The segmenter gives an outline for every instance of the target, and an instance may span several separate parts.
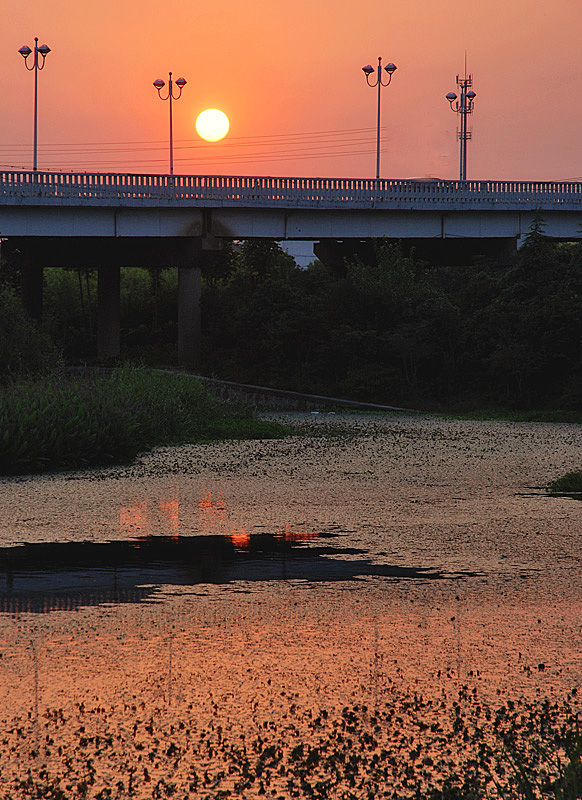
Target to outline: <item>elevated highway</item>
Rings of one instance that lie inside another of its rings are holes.
[[[0,236],[168,237],[191,238],[207,234],[225,238],[319,239],[329,237],[354,238],[387,236],[393,238],[501,237],[518,238],[526,233],[534,215],[544,215],[547,235],[557,238],[579,238],[582,207],[582,183],[544,182],[409,180],[317,178],[294,178],[76,173],[0,172]]]
[[[468,263],[475,254],[505,254],[517,248],[537,216],[543,218],[545,234],[558,240],[582,239],[582,182],[457,181],[227,176],[150,175],[107,173],[0,172],[0,235],[5,253],[18,253],[23,272],[23,300],[33,315],[39,316],[42,303],[42,269],[51,266],[82,266],[99,268],[99,352],[104,360],[119,353],[119,267],[179,267],[179,346],[181,362],[191,364],[196,362],[199,334],[200,265],[208,252],[220,248],[222,240],[257,238],[317,241],[316,252],[322,260],[339,262],[355,243],[383,237],[416,244],[422,255],[430,253],[438,258]]]

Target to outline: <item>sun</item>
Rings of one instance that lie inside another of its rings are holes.
[[[227,133],[229,129],[229,120],[226,114],[218,109],[210,108],[201,112],[196,119],[196,129],[200,137],[208,141],[217,141],[223,138]]]

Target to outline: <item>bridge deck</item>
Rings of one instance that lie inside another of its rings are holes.
[[[26,205],[33,206],[64,205],[68,206],[249,207],[333,209],[434,210],[582,210],[582,182],[399,180],[379,179],[216,176],[141,174],[2,171],[0,175],[0,205]]]

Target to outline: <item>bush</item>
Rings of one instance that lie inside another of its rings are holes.
[[[48,334],[34,321],[27,316],[17,296],[11,288],[3,287],[0,291],[0,318],[3,322],[0,326],[0,376],[10,376],[26,374],[38,374],[55,367],[59,360],[59,354]]]
[[[61,469],[69,469],[129,462],[140,452],[152,447],[188,441],[202,441],[227,438],[271,438],[286,435],[283,426],[254,419],[248,413],[234,413],[224,404],[211,398],[199,381],[185,375],[177,375],[131,367],[121,367],[105,375],[74,378],[57,375],[8,385],[0,400],[0,475]]]
[[[550,483],[548,487],[548,491],[554,493],[582,493],[582,472],[578,471],[571,471]]]

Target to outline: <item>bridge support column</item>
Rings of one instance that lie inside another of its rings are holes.
[[[188,368],[192,368],[199,365],[201,344],[201,317],[200,310],[201,288],[201,267],[178,267],[178,359],[181,366]]]
[[[120,266],[106,266],[100,265],[98,269],[98,302],[97,352],[99,362],[107,362],[118,358],[120,354]]]
[[[43,266],[32,263],[21,266],[21,300],[25,310],[30,317],[37,320],[41,320],[43,305]]]

